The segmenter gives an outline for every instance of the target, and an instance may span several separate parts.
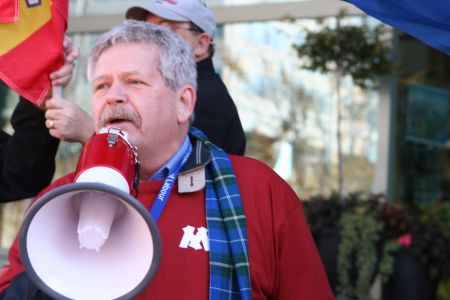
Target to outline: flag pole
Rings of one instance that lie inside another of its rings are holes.
[[[62,98],[63,96],[63,87],[61,86],[57,86],[53,85],[52,88],[52,97],[55,98]]]

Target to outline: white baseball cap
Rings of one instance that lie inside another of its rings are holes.
[[[148,14],[151,13],[164,19],[172,21],[187,22],[192,22],[212,38],[214,37],[215,30],[216,26],[214,14],[206,5],[204,0],[153,0],[150,4],[139,6],[134,6],[128,9],[125,15],[126,19],[146,20]]]

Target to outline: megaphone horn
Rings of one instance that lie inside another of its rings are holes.
[[[161,253],[161,243],[158,229],[150,214],[139,201],[130,195],[133,185],[138,161],[136,148],[128,141],[127,134],[119,129],[105,128],[87,142],[80,155],[74,183],[61,186],[45,194],[30,207],[25,216],[19,235],[19,251],[27,275],[41,290],[53,298],[62,299],[130,299],[142,291],[151,281],[159,265]]]

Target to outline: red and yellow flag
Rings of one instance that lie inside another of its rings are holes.
[[[64,64],[63,49],[63,40],[65,31],[67,27],[68,7],[68,0],[0,0],[0,79],[22,96],[39,106],[51,87],[51,82],[48,75]]]

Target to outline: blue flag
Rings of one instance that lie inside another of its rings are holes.
[[[360,9],[369,15],[420,40],[426,44],[438,50],[450,55],[450,0],[344,0],[353,4]]]

